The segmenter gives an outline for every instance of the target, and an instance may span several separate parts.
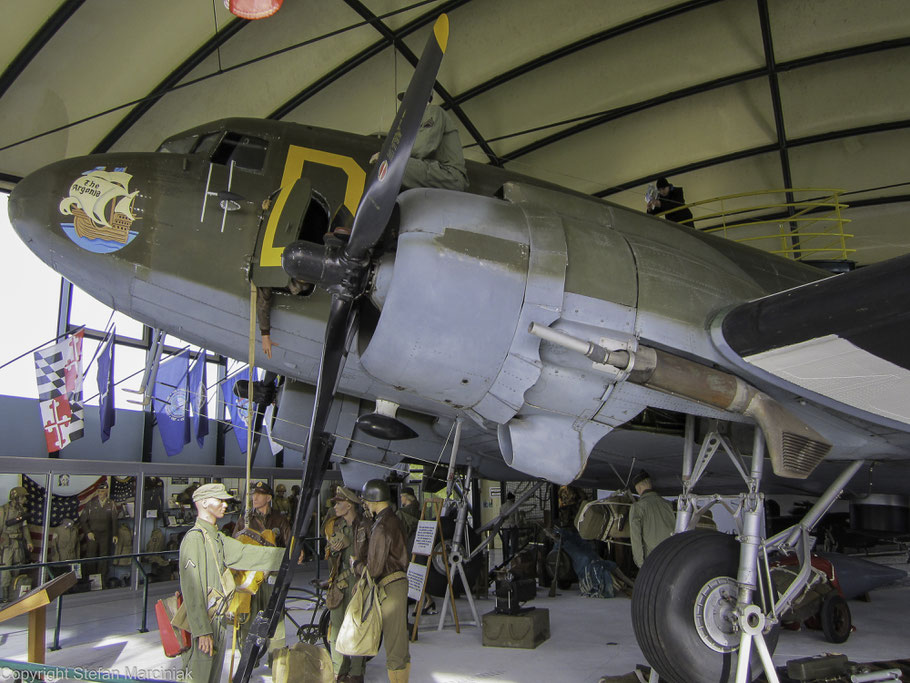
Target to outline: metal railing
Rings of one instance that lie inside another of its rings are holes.
[[[88,563],[110,562],[119,559],[128,559],[135,564],[141,577],[142,591],[142,606],[140,626],[138,632],[147,633],[149,584],[148,575],[140,560],[163,556],[176,558],[179,550],[162,550],[158,551],[82,558],[49,562],[11,565],[0,566],[0,572],[7,571],[23,572],[34,569],[55,568],[69,568],[76,564],[81,565]],[[316,580],[320,580],[322,547],[324,540],[321,536],[300,538],[301,546],[307,548],[311,553],[307,561],[315,561]],[[48,649],[55,651],[60,649],[60,633],[62,620],[63,598],[65,593],[56,598],[56,618],[53,643]]]
[[[851,220],[843,217],[843,210],[850,206],[840,201],[842,190],[819,188],[785,188],[738,193],[698,201],[686,205],[694,214],[694,218],[679,222],[691,226],[698,220],[700,231],[721,235],[734,241],[744,243],[795,260],[845,260],[857,250],[847,247],[847,240],[855,235],[844,232],[844,225]],[[794,199],[797,195],[809,197],[805,199]]]

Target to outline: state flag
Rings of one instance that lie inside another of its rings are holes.
[[[97,381],[98,387],[101,436],[102,443],[107,441],[110,437],[111,429],[115,423],[114,384],[113,376],[114,372],[114,354],[115,350],[114,341],[116,333],[115,326],[109,334],[109,338],[98,357]]]
[[[84,435],[84,412],[82,402],[82,385],[83,381],[82,360],[83,330],[76,333],[59,342],[34,352],[39,404],[48,452],[58,451]]]

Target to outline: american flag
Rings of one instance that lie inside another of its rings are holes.
[[[46,502],[46,489],[23,473],[21,485],[27,490],[26,509],[26,514],[29,525],[32,542],[38,553],[42,544],[44,515]],[[107,477],[102,476],[89,486],[75,495],[69,496],[52,495],[49,527],[57,526],[65,519],[78,520],[81,510],[88,501],[95,496],[100,484],[105,481]]]
[[[132,476],[127,477],[111,477],[110,497],[115,502],[120,503],[135,498],[136,478]]]
[[[63,340],[34,353],[41,416],[48,452],[59,451],[72,441],[82,437],[84,433],[84,412],[82,402],[82,351],[83,331],[81,330]]]

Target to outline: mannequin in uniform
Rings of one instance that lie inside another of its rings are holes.
[[[33,551],[25,513],[25,502],[27,498],[27,490],[22,486],[13,488],[10,492],[9,502],[0,507],[0,565],[14,565],[27,563],[28,559],[27,553]],[[0,602],[6,602],[15,598],[11,591],[15,577],[18,573],[11,570],[0,572]]]
[[[108,498],[109,491],[106,479],[98,487],[97,496],[93,498],[84,506],[79,519],[79,525],[86,538],[85,549],[85,557],[105,557],[116,553],[118,541],[117,531],[118,523],[118,509],[116,504]],[[91,573],[98,573],[102,574],[102,580],[107,578],[110,562],[100,562],[93,566],[85,567]]]
[[[291,509],[290,501],[286,496],[286,488],[284,484],[278,484],[275,488],[275,496],[273,500],[273,508],[278,512],[290,519],[293,513]]]
[[[65,518],[54,530],[48,550],[48,561],[52,562],[79,559],[80,554],[79,541],[79,530],[74,520]],[[52,574],[58,575],[69,571],[69,567],[65,566],[51,567]]]
[[[287,546],[290,539],[291,529],[287,517],[272,508],[273,495],[271,487],[265,481],[257,481],[252,486],[252,510],[249,517],[249,530],[256,533],[253,538],[259,539],[259,534],[270,529],[275,532],[275,545],[282,548]],[[267,580],[262,583],[257,591],[251,598],[250,619],[241,624],[238,640],[244,640],[248,632],[252,617],[267,606],[272,592],[272,584]],[[269,647],[269,652],[284,646],[285,632],[283,619],[278,625]],[[242,514],[237,521],[233,535],[235,539],[243,535],[246,529],[244,518]]]

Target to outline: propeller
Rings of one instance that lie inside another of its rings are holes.
[[[301,489],[293,526],[292,536],[276,578],[274,589],[267,607],[254,618],[232,683],[246,683],[268,646],[268,639],[285,613],[283,608],[290,584],[299,539],[315,507],[320,486],[331,455],[334,438],[325,428],[355,321],[354,303],[364,292],[371,261],[371,252],[381,238],[393,211],[403,176],[427,103],[431,96],[448,38],[448,18],[444,13],[437,20],[376,162],[370,174],[353,222],[350,238],[344,243],[333,242],[323,245],[299,241],[288,246],[282,254],[282,266],[291,277],[321,286],[332,295],[316,389],[316,398],[304,455]]]

